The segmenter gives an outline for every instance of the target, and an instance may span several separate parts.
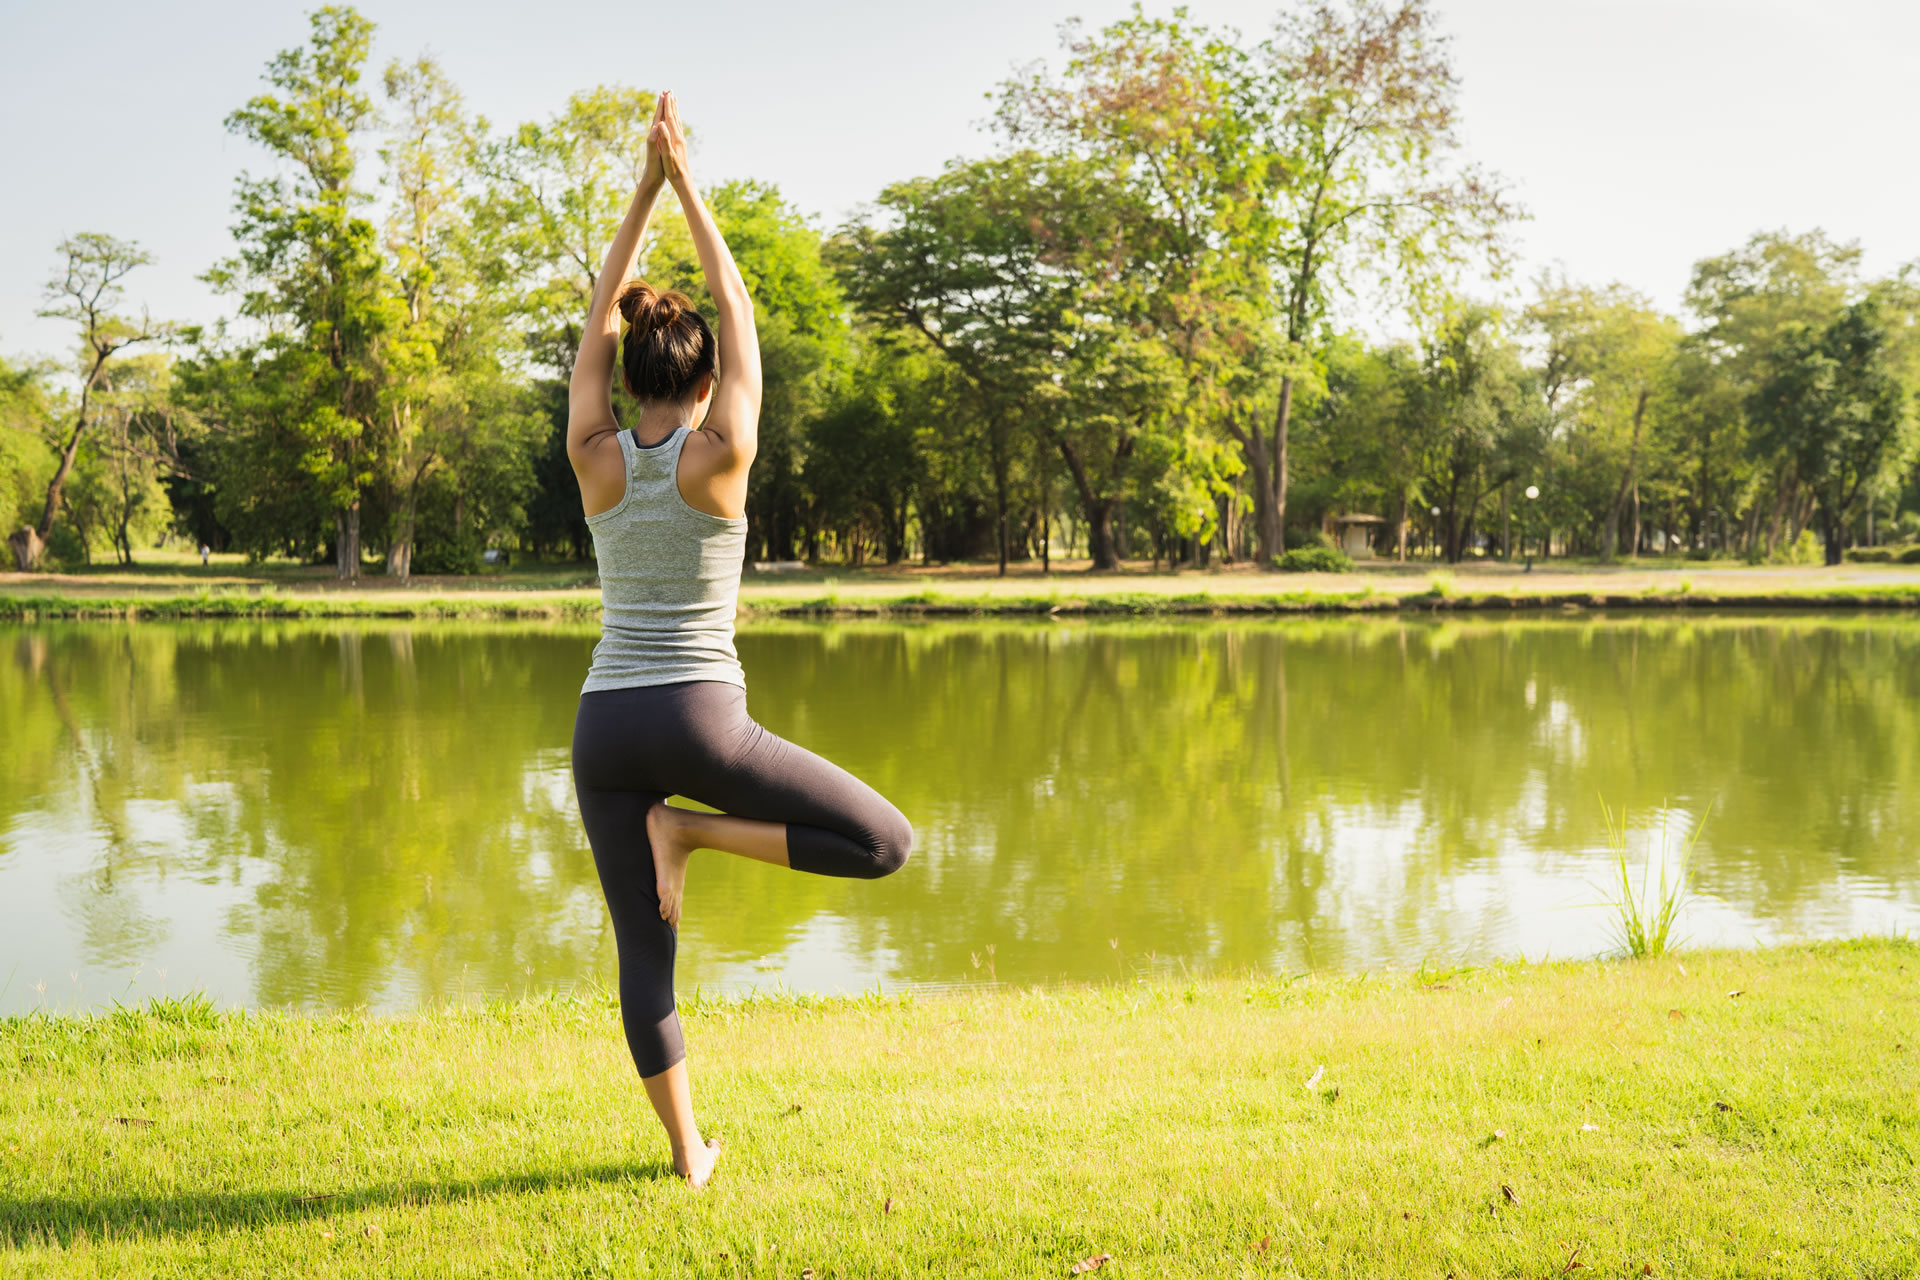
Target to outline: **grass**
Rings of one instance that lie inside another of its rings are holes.
[[[1602,808],[1620,894],[1610,902],[1615,914],[1615,930],[1625,956],[1637,959],[1662,956],[1679,942],[1673,933],[1678,914],[1688,894],[1687,883],[1692,854],[1706,823],[1700,822],[1676,855],[1671,849],[1667,821],[1663,818],[1658,845],[1650,844],[1638,888],[1633,883],[1628,846],[1628,812],[1623,809],[1617,817],[1603,802]]]
[[[1853,584],[1819,587],[1731,584],[1715,590],[1695,590],[1685,579],[1676,590],[1474,588],[1439,572],[1423,585],[1387,578],[1369,582],[1364,575],[1338,575],[1311,586],[1252,590],[1233,580],[1178,589],[1143,590],[1128,578],[1060,583],[1047,593],[992,589],[992,583],[894,590],[874,582],[851,588],[748,583],[740,591],[742,617],[898,617],[1259,615],[1312,613],[1511,612],[1592,609],[1632,611],[1731,608],[1876,610],[1920,608],[1920,583]],[[221,588],[138,594],[71,594],[13,583],[11,593],[0,593],[0,622],[69,619],[133,620],[211,618],[599,619],[598,587],[561,591],[499,589],[450,591],[396,589],[294,592]]]
[[[728,1146],[713,1187],[696,1195],[671,1179],[607,1000],[586,998],[439,1010],[393,1020],[360,1015],[222,1014],[189,999],[88,1019],[35,1016],[1,1023],[0,1275],[1058,1276],[1104,1252],[1110,1276],[1672,1276],[1909,1276],[1920,1270],[1920,945],[1885,940],[1655,959],[1346,977],[1312,976],[834,1000],[793,998],[693,1004],[685,1012],[700,1113]]]

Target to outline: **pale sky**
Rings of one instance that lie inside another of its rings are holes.
[[[1811,229],[1862,242],[1871,273],[1919,258],[1920,3],[1876,0],[1437,0],[1459,73],[1466,157],[1504,176],[1533,218],[1517,230],[1523,280],[1553,262],[1591,284],[1620,281],[1677,310],[1692,262],[1735,247],[1761,228]],[[707,0],[678,4],[501,3],[413,4],[368,0],[359,7],[378,24],[371,88],[388,59],[432,51],[477,110],[500,126],[551,115],[571,91],[607,82],[677,90],[700,141],[695,170],[705,183],[746,176],[776,183],[791,201],[831,226],[890,183],[988,149],[985,94],[1016,65],[1056,53],[1058,23],[1076,15],[1097,26],[1126,12],[1127,0],[980,0],[959,4]],[[86,5],[0,0],[0,246],[0,351],[13,358],[66,351],[65,326],[33,316],[62,236],[90,230],[138,240],[158,261],[129,278],[128,299],[165,318],[206,323],[227,306],[195,277],[229,250],[233,176],[265,159],[220,122],[255,92],[269,56],[306,38],[305,6],[266,0],[102,1]],[[1194,18],[1263,33],[1277,7],[1273,0],[1191,0]]]

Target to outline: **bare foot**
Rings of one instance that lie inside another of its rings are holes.
[[[712,1175],[723,1144],[718,1139],[709,1139],[701,1149],[692,1153],[686,1159],[676,1156],[674,1160],[674,1171],[685,1180],[692,1189],[702,1191]]]
[[[656,871],[656,882],[661,917],[676,929],[680,919],[686,869],[694,846],[686,832],[680,811],[662,802],[650,807],[646,819],[646,829]]]

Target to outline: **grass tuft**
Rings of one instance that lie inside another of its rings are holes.
[[[1663,814],[1658,844],[1650,844],[1637,889],[1633,882],[1628,846],[1628,812],[1623,808],[1617,818],[1602,800],[1612,862],[1618,881],[1618,897],[1611,900],[1616,936],[1625,955],[1636,959],[1662,956],[1680,943],[1673,930],[1688,893],[1687,881],[1693,850],[1706,826],[1703,818],[1676,856],[1670,852],[1669,819]]]

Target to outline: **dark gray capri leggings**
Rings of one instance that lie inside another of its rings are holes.
[[[619,961],[619,988],[626,1039],[641,1077],[655,1076],[686,1056],[672,989],[677,931],[660,917],[655,872],[644,819],[651,806],[675,794],[733,816],[788,824],[789,863],[794,870],[840,877],[877,878],[901,868],[911,851],[914,833],[906,818],[878,792],[846,771],[760,727],[747,713],[744,689],[724,682],[699,682],[587,692],[581,697],[573,739],[573,772],[578,802],[614,925]]]

